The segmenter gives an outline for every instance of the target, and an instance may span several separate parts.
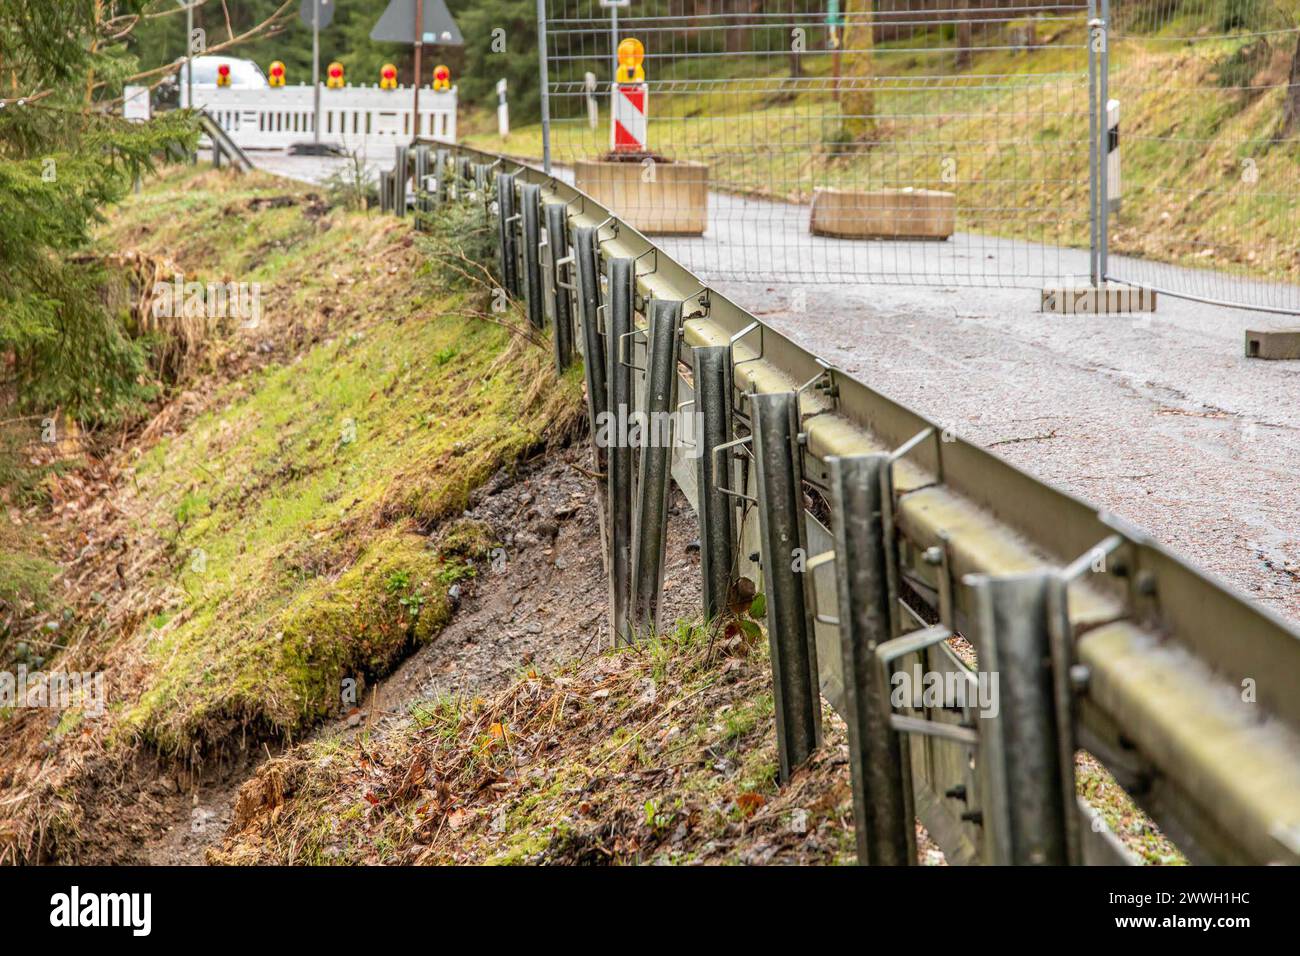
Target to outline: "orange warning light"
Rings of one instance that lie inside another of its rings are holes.
[[[283,87],[285,84],[286,72],[284,62],[276,60],[270,65],[269,72],[269,85],[275,87]]]
[[[327,88],[342,88],[345,86],[344,77],[344,67],[340,62],[336,61],[329,64],[327,68]]]
[[[230,87],[230,65],[223,63],[217,67],[217,85],[220,87]]]
[[[451,89],[451,76],[449,68],[444,65],[438,65],[434,71],[433,89],[436,91],[446,91]]]
[[[389,63],[384,65],[381,69],[380,89],[395,89],[397,86],[397,69],[393,64]]]
[[[645,54],[643,43],[635,38],[629,37],[620,42],[617,51],[619,66],[616,72],[616,82],[623,83],[642,82],[646,79],[642,65]]]

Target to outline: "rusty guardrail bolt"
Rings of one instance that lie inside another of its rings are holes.
[[[967,787],[963,784],[957,784],[947,789],[944,794],[946,798],[959,800],[965,802],[967,798]]]
[[[972,823],[978,826],[982,826],[983,818],[982,810],[971,810],[961,813],[960,820]]]

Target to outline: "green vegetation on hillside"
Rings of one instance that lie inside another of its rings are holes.
[[[454,211],[432,238],[415,240],[408,222],[326,207],[315,192],[266,176],[174,168],[115,212],[98,242],[153,260],[166,253],[189,278],[237,277],[263,285],[263,320],[255,327],[229,329],[206,343],[190,377],[115,465],[116,479],[96,498],[83,499],[66,517],[36,512],[28,518],[67,546],[43,558],[0,562],[0,603],[21,588],[29,602],[48,597],[52,570],[60,574],[69,611],[48,658],[62,670],[103,669],[108,677],[108,715],[94,721],[70,710],[57,729],[31,708],[0,714],[0,760],[17,769],[10,785],[21,838],[49,830],[63,847],[78,845],[80,747],[126,759],[136,743],[190,761],[264,738],[293,739],[324,717],[353,707],[368,683],[436,635],[451,613],[450,587],[473,574],[474,535],[449,535],[439,547],[431,533],[460,516],[473,489],[532,449],[569,436],[581,411],[581,371],[556,379],[551,355],[524,332],[521,314],[490,315],[488,291],[444,268],[488,235],[479,205]],[[53,748],[60,756],[35,785],[24,761]],[[59,493],[71,495],[81,479],[71,473]]]

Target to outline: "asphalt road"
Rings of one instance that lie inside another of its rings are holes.
[[[1061,278],[1087,275],[1086,252],[961,234],[946,243],[890,243],[819,239],[808,235],[806,209],[714,194],[710,231],[703,239],[664,238],[666,251],[705,276],[729,275],[711,284],[817,355],[1025,469],[1118,514],[1251,597],[1300,623],[1300,362],[1268,362],[1243,358],[1245,329],[1300,325],[1300,321],[1161,297],[1155,315],[1061,316],[1039,313],[1036,289],[995,287],[1019,273]],[[254,160],[270,172],[320,182],[335,162],[257,153]],[[794,270],[811,278],[806,284],[779,283],[767,278]],[[764,225],[762,245],[752,238],[754,223]],[[890,284],[909,278],[925,278],[925,284]],[[967,285],[974,278],[993,287]]]

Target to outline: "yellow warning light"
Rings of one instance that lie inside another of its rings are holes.
[[[616,81],[622,83],[641,82],[645,80],[645,74],[642,65],[645,55],[644,46],[638,39],[630,37],[620,42],[617,51],[619,65],[616,75]]]
[[[327,88],[342,88],[345,86],[344,77],[344,68],[342,63],[334,60],[327,68]]]
[[[381,75],[380,88],[385,89],[395,89],[397,86],[397,69],[392,63],[383,65],[381,69]]]
[[[285,86],[286,72],[285,66],[283,62],[278,60],[271,63],[269,70],[269,74],[268,81],[270,86],[277,87],[281,87]]]
[[[223,63],[218,66],[217,73],[217,85],[220,87],[230,87],[230,68],[228,64]]]
[[[434,69],[432,88],[436,91],[447,91],[451,89],[451,74],[449,68],[440,64]]]

